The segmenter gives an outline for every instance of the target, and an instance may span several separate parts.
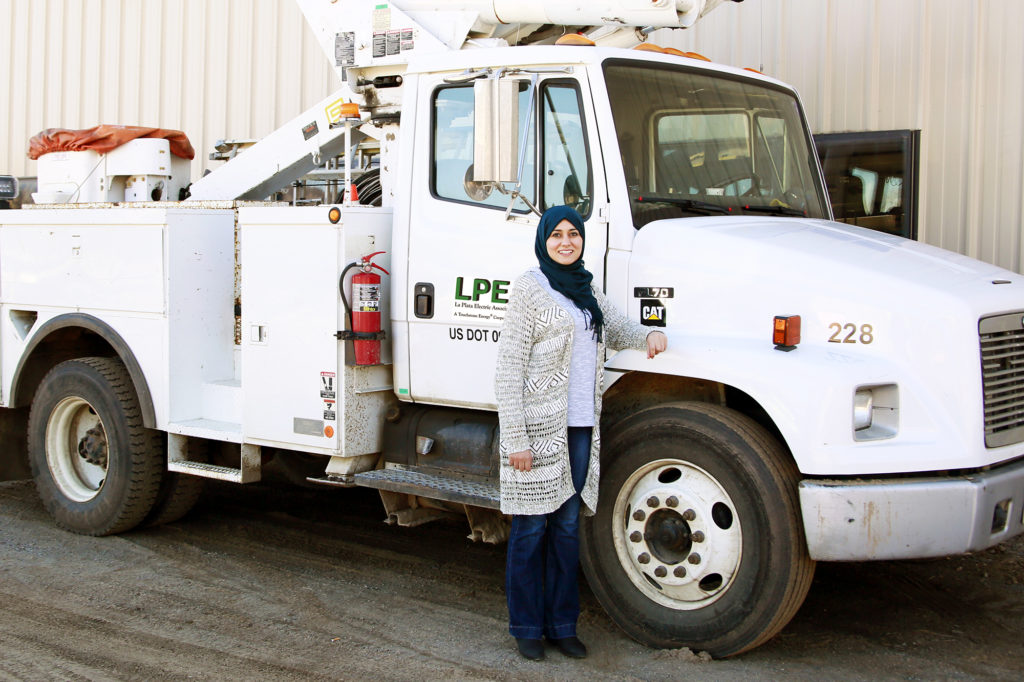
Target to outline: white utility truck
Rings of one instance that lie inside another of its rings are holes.
[[[833,222],[805,116],[795,91],[770,77],[644,44],[651,27],[689,27],[718,0],[596,0],[588,3],[517,0],[299,0],[345,87],[189,187],[185,201],[130,201],[185,184],[164,166],[140,160],[102,178],[85,204],[77,195],[88,178],[59,189],[67,168],[39,181],[38,200],[56,202],[0,213],[0,401],[13,414],[27,411],[30,464],[40,495],[60,526],[82,533],[105,534],[180,518],[195,500],[203,476],[250,483],[272,459],[305,481],[380,489],[389,521],[410,526],[453,513],[466,514],[475,538],[502,541],[493,368],[510,282],[532,264],[537,210],[572,204],[587,220],[586,264],[612,302],[634,319],[668,333],[669,350],[652,361],[636,350],[610,354],[605,361],[601,501],[597,515],[583,522],[583,567],[594,594],[626,633],[653,647],[688,646],[725,657],[764,643],[790,620],[807,594],[816,562],[941,556],[986,548],[1021,532],[1024,506],[1024,278],[1015,273],[908,240]],[[359,192],[316,206],[287,206],[262,200],[338,154]],[[379,344],[378,364],[358,364],[360,344]],[[71,151],[54,159],[91,172]]]

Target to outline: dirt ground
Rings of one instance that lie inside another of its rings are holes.
[[[588,660],[571,660],[550,649],[544,662],[520,660],[506,631],[503,585],[503,548],[469,542],[465,523],[437,523],[410,529],[385,526],[377,494],[367,490],[313,490],[272,486],[238,487],[211,482],[200,505],[180,523],[105,538],[82,537],[56,529],[43,509],[30,481],[0,482],[0,679],[171,679],[264,680],[333,679],[456,680],[501,679],[675,680],[697,676],[712,679],[1022,679],[1024,668],[1024,537],[983,553],[939,560],[820,565],[808,599],[789,627],[765,646],[733,659],[713,661],[685,650],[659,652],[639,645],[617,630],[584,585],[580,634],[592,651]]]

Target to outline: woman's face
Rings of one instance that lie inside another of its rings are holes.
[[[546,246],[548,254],[552,260],[561,265],[569,265],[577,261],[582,256],[583,238],[578,229],[567,220],[562,220],[552,231],[546,242]]]

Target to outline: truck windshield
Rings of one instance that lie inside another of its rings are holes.
[[[677,217],[734,214],[827,217],[814,154],[808,139],[797,102],[791,94],[742,79],[673,67],[625,61],[608,61],[604,69],[635,226],[639,228],[654,220]]]

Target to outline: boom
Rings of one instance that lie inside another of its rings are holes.
[[[244,152],[244,163],[235,158],[191,185],[191,199],[262,199],[276,189],[302,177],[325,160],[342,152],[344,131],[334,116],[341,101],[354,101],[378,120],[397,116],[401,95],[401,75],[411,57],[455,50],[552,43],[565,33],[580,32],[601,46],[633,47],[655,28],[687,28],[725,0],[599,0],[581,3],[576,0],[401,0],[386,2],[379,0],[296,0],[320,45],[343,82],[343,87]],[[384,126],[362,126],[362,133],[380,139]],[[388,178],[382,177],[387,197]]]

